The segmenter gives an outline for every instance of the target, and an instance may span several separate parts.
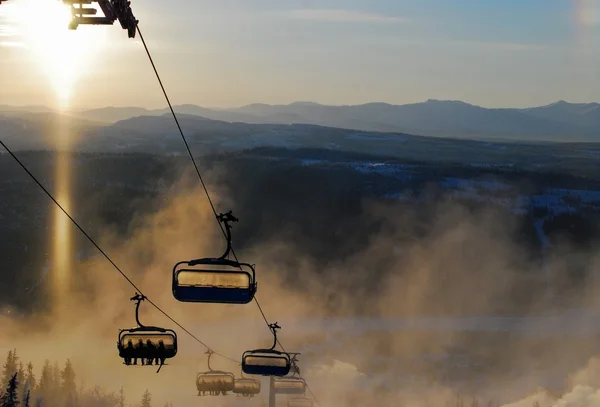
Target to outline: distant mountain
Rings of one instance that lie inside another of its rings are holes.
[[[52,112],[53,110],[45,106],[34,105],[30,106],[14,106],[4,105],[0,104],[0,114],[12,113],[25,112],[39,113]]]
[[[404,105],[395,105],[384,103],[372,103],[350,106],[329,106],[311,102],[296,102],[286,105],[251,104],[243,107],[227,109],[211,109],[189,104],[174,106],[174,110],[181,115],[198,116],[207,119],[233,123],[264,124],[307,124],[356,130],[415,134],[438,137],[535,141],[583,141],[594,142],[600,140],[600,103],[570,103],[561,101],[545,106],[521,109],[507,108],[485,108],[459,101],[430,100],[424,102]],[[115,123],[136,117],[171,115],[168,108],[151,110],[134,107],[108,107],[94,110],[71,112],[72,116],[88,120],[107,123]],[[9,111],[13,114],[21,114],[26,108],[12,109],[0,106],[0,113]],[[34,107],[38,112],[43,107]]]
[[[578,136],[590,141],[597,133],[573,120],[569,122],[556,120],[551,116],[544,117],[540,115],[529,114],[525,109],[488,109],[457,101],[447,101],[429,100],[425,102],[405,105],[394,105],[383,103],[372,103],[355,106],[326,106],[314,104],[266,105],[252,105],[230,110],[268,118],[270,122],[290,123],[291,121],[343,128],[350,128],[369,131],[399,132],[441,137],[476,138],[502,138],[532,140],[549,140],[566,139],[572,136]]]
[[[545,106],[535,108],[523,109],[526,114],[544,119],[556,121],[571,125],[575,125],[593,130],[597,135],[600,128],[600,104],[596,103],[570,103],[563,101],[558,102]]]
[[[78,117],[89,120],[109,123],[113,123],[118,121],[127,119],[132,117],[153,115],[152,111],[144,108],[134,107],[107,107],[103,108],[95,109],[85,111],[72,113],[72,115]]]
[[[81,135],[92,131],[102,126],[100,124],[51,112],[35,113],[27,112],[16,115],[0,113],[0,138],[11,148],[23,150],[61,149],[65,146],[64,141],[78,140]]]
[[[307,124],[253,124],[212,120],[194,115],[179,114],[178,118],[192,152],[196,155],[211,156],[222,154],[238,154],[256,148],[275,148],[289,150],[291,159],[294,151],[310,149],[324,151],[330,154],[356,154],[422,162],[426,161],[465,165],[481,168],[500,168],[508,170],[518,167],[526,170],[541,171],[559,165],[563,171],[585,175],[597,172],[600,155],[600,143],[545,143],[502,141],[487,141],[410,135],[401,133],[386,133],[344,129]],[[21,116],[0,116],[0,138],[14,150],[32,150],[64,148],[80,152],[113,153],[146,153],[162,155],[186,155],[186,150],[172,117],[168,113],[161,116],[141,116],[106,125],[49,114],[29,114]],[[321,156],[317,154],[313,159],[322,160]],[[517,115],[514,111],[506,115]]]

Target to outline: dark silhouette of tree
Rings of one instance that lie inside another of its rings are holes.
[[[18,371],[18,359],[16,349],[13,349],[8,352],[6,361],[3,367],[3,371],[2,386],[6,386],[9,382],[14,374]]]
[[[17,378],[18,383],[23,384],[25,381],[25,373],[23,364],[19,361],[18,363]]]
[[[25,407],[30,407],[30,390],[28,390],[24,398],[23,405]]]
[[[18,386],[17,373],[14,373],[10,380],[7,388],[0,398],[0,407],[17,407],[20,403],[18,397]]]
[[[151,393],[146,389],[142,396],[140,407],[151,407]]]
[[[25,399],[26,394],[30,393],[31,391],[35,391],[37,384],[37,383],[33,370],[33,365],[30,361],[27,366],[27,371],[25,375],[25,381],[23,385],[23,399]]]

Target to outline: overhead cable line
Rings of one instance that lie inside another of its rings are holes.
[[[191,161],[208,200],[216,220],[225,238],[227,238],[227,234],[221,223],[217,212],[205,183],[195,159],[187,141],[178,119],[167,93],[153,59],[142,33],[138,22],[136,25],[138,33],[155,74],[172,115],[186,148]],[[270,329],[270,324],[255,294],[254,300],[268,328]],[[239,261],[232,246],[231,248],[231,254],[239,265]],[[277,342],[283,351],[287,353],[278,339]],[[315,400],[319,406],[320,404],[315,397]]]
[[[69,219],[77,228],[82,233],[113,267],[136,291],[145,296],[142,291],[132,280],[110,257],[99,245],[80,225],[55,198],[48,190],[27,167],[13,152],[1,139],[0,144],[22,168],[53,202]],[[172,317],[165,311],[146,296],[146,301],[148,302],[167,318],[199,343],[209,350],[213,351],[213,353],[233,362],[239,364],[239,361],[215,351],[209,346],[192,333]]]

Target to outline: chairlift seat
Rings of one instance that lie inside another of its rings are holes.
[[[290,372],[291,366],[291,361],[289,355],[275,350],[264,349],[260,350],[246,351],[242,356],[242,370],[245,374],[268,376],[285,376]]]
[[[296,397],[294,398],[289,398],[288,401],[287,406],[290,407],[313,407],[313,401],[310,399],[303,397]]]
[[[218,303],[229,304],[246,304],[252,301],[256,292],[255,270],[252,265],[245,263],[240,263],[226,259],[207,258],[190,261],[178,262],[173,269],[172,289],[174,298],[182,302]]]
[[[246,378],[235,379],[235,383],[233,391],[234,394],[240,394],[247,397],[259,394],[261,389],[261,383],[259,380]]]
[[[300,378],[291,378],[278,378],[273,381],[273,385],[275,393],[277,394],[300,395],[304,395],[306,391],[306,383],[304,379]]]

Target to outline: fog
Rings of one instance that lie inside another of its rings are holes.
[[[433,406],[452,405],[459,400],[508,406],[600,406],[597,333],[592,327],[597,316],[582,312],[558,314],[551,308],[553,299],[542,295],[529,295],[531,288],[548,283],[538,261],[519,240],[515,221],[488,209],[473,211],[455,203],[440,203],[424,212],[365,201],[363,217],[381,222],[381,230],[367,237],[368,244],[346,258],[323,263],[306,254],[298,242],[275,235],[252,243],[236,254],[241,261],[257,264],[258,300],[269,322],[278,322],[283,327],[278,336],[287,351],[303,351],[299,367],[322,406],[379,405]],[[236,397],[197,397],[195,385],[196,373],[207,370],[205,348],[147,302],[141,304],[140,319],[145,324],[175,329],[179,342],[179,353],[156,375],[156,367],[126,367],[118,357],[116,346],[119,329],[135,327],[134,304],[128,299],[137,291],[100,255],[73,264],[69,297],[55,302],[62,304],[38,315],[2,316],[0,335],[0,352],[15,348],[24,362],[33,361],[37,376],[45,358],[62,362],[69,357],[75,366],[78,384],[116,391],[123,385],[128,403],[137,403],[146,388],[153,394],[153,404],[236,405]],[[176,302],[171,293],[172,268],[177,261],[220,256],[226,244],[201,188],[190,188],[190,177],[185,177],[160,198],[160,210],[132,220],[126,239],[109,228],[91,233],[110,257],[154,303],[214,350],[238,361],[245,350],[269,347],[273,340],[257,305],[192,304]],[[568,271],[570,255],[588,263],[586,287],[571,294],[580,308],[597,307],[598,283],[594,273],[600,261],[595,252],[557,245],[548,261],[554,276]],[[557,318],[549,323],[544,317],[492,319],[518,301],[531,314],[549,313]],[[209,185],[215,206],[223,211],[231,209],[232,199],[228,191]],[[240,374],[239,365],[215,355],[212,360],[212,368]],[[263,393],[248,403],[258,406],[265,398],[268,381],[263,378]],[[425,316],[440,318],[424,325]],[[472,317],[460,327],[460,316]],[[281,223],[285,229],[285,219],[269,219]],[[554,387],[548,393],[541,387]],[[561,284],[558,277],[550,283]]]

